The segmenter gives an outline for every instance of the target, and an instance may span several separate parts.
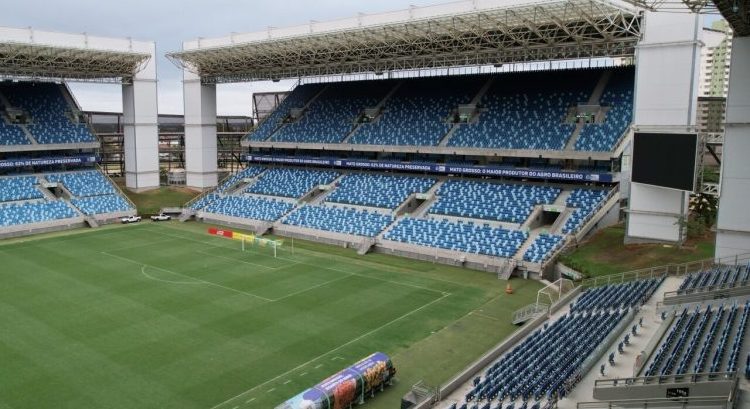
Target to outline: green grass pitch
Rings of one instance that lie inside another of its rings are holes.
[[[207,225],[195,223],[144,224],[116,226],[0,242],[0,408],[270,408],[374,351],[389,353],[398,369],[396,384],[366,404],[366,408],[397,408],[402,395],[419,379],[435,385],[445,381],[515,329],[510,323],[510,312],[532,302],[540,285],[533,281],[513,280],[515,295],[504,294],[505,283],[491,274],[376,254],[358,256],[351,250],[296,240],[293,255],[289,239],[275,260],[269,248],[253,248],[241,253],[239,242],[207,235]]]

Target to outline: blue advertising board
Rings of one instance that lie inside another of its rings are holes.
[[[332,159],[263,155],[247,155],[245,159],[249,162],[262,163],[321,166],[329,166],[343,168],[350,168],[437,173],[517,178],[530,179],[540,179],[564,181],[591,182],[599,182],[608,183],[612,182],[612,174],[603,172],[587,172],[521,168],[497,166],[459,165],[428,163],[411,163],[364,160]]]
[[[0,160],[0,169],[34,166],[65,165],[94,164],[100,160],[96,155],[80,155],[76,156],[54,157],[32,158],[10,159]]]

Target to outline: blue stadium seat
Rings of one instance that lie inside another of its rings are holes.
[[[532,244],[526,251],[523,256],[523,259],[530,262],[537,263],[545,261],[553,251],[559,247],[563,240],[563,236],[545,234],[543,233],[536,238]]]
[[[392,216],[377,212],[344,207],[320,205],[308,205],[300,208],[288,216],[283,223],[291,225],[360,236],[374,237],[389,225],[393,220]]]
[[[394,209],[406,199],[411,193],[424,193],[435,183],[435,179],[377,174],[351,174],[343,177],[338,184],[335,190],[326,198],[326,202],[333,202]]]
[[[331,183],[339,174],[334,171],[327,171],[284,168],[274,168],[268,170],[260,177],[258,181],[245,190],[249,193],[298,198],[319,185]]]
[[[448,120],[451,113],[461,104],[468,104],[481,86],[490,77],[484,76],[462,76],[460,77],[446,77],[440,80],[440,85],[436,86],[437,80],[429,78],[407,80],[386,103],[382,114],[375,122],[361,125],[349,142],[355,144],[435,146],[453,125]]]
[[[38,184],[38,179],[34,176],[18,176],[16,177],[10,177],[0,178],[0,202],[13,201],[44,198],[42,192],[34,186]]]
[[[319,84],[306,84],[298,86],[284,98],[278,106],[268,117],[264,119],[254,131],[245,136],[245,138],[254,141],[265,141],[276,131],[283,121],[293,108],[302,108],[307,102],[310,99],[322,89],[323,85]]]
[[[563,233],[568,234],[575,233],[593,214],[603,203],[609,192],[608,190],[600,190],[579,188],[573,190],[566,201],[567,207],[575,208],[566,221],[562,229]]]
[[[579,103],[587,101],[602,70],[578,70],[580,71],[532,72],[498,76],[495,83],[482,99],[481,104],[483,111],[476,122],[460,126],[448,142],[448,146],[505,149],[559,150],[564,148],[575,128],[575,124],[565,122],[568,110]]]
[[[285,201],[269,198],[241,196],[225,196],[217,198],[209,204],[203,209],[205,212],[219,214],[241,218],[268,221],[273,221],[277,220],[294,207],[292,203]]]
[[[30,115],[30,123],[26,127],[39,144],[63,144],[97,142],[86,123],[74,123],[68,115],[74,109],[65,98],[59,84],[50,83],[34,83],[20,82],[18,83],[4,83],[0,85],[0,90],[13,106],[27,111]]]
[[[375,106],[388,90],[388,86],[379,81],[359,81],[334,84],[329,84],[328,88],[314,101],[300,119],[295,122],[286,124],[271,136],[271,140],[280,142],[335,143],[341,142],[354,127],[357,116],[364,108]],[[387,82],[392,86],[392,82]]]
[[[0,145],[28,145],[32,142],[28,139],[20,126],[11,124],[6,122],[2,116],[0,110]]]
[[[103,174],[97,171],[92,170],[66,173],[54,173],[45,175],[48,181],[53,182],[62,183],[73,195],[78,197],[102,195],[116,194],[117,190]]]
[[[87,215],[93,215],[128,211],[134,208],[124,198],[117,194],[105,194],[103,195],[75,198],[71,198],[71,203],[83,213]]]
[[[216,191],[223,193],[244,179],[251,178],[256,176],[265,170],[265,168],[258,166],[250,166],[237,172],[228,177],[217,187]]]
[[[58,200],[52,200],[50,201],[34,201],[19,203],[15,203],[0,205],[0,226],[4,227],[49,221],[76,217],[77,215],[73,209],[65,202]]]
[[[613,73],[600,99],[600,105],[608,108],[604,122],[599,124],[585,124],[575,144],[575,149],[583,151],[604,151],[608,152],[614,149],[616,143],[632,123],[634,83],[634,71],[630,68],[617,68]]]
[[[547,186],[512,184],[507,184],[465,180],[449,180],[441,186],[437,193],[438,199],[429,209],[429,213],[517,223],[523,223],[528,217],[535,205],[552,203],[560,193],[561,189]]]
[[[510,230],[471,223],[454,222],[446,220],[403,218],[391,229],[384,235],[385,239],[424,246],[433,247],[474,254],[481,254],[500,257],[512,257],[527,238],[527,233],[517,230]]]

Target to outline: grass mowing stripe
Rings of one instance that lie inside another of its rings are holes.
[[[450,294],[446,294],[418,308],[404,314],[374,329],[351,340],[300,365],[288,371],[266,381],[220,403],[210,408],[211,409],[216,409],[259,388],[277,380],[320,359],[368,336],[386,327],[426,308],[450,296]]]
[[[143,266],[149,267],[160,270],[187,278],[193,279],[197,281],[201,282],[207,285],[213,286],[237,293],[246,295],[269,302],[274,300],[247,292],[239,290],[219,284],[204,280],[194,277],[159,267],[146,264],[139,262],[139,261],[120,256],[105,252],[101,252],[101,254],[116,258]]]

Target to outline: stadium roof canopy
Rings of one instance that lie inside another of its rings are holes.
[[[29,28],[23,29],[0,27],[0,78],[13,79],[73,80],[107,82],[127,82],[147,64],[152,55],[147,51],[149,43],[136,42],[129,39],[115,39],[89,36],[85,34],[67,34],[38,31]]]
[[[708,12],[710,13],[718,11],[725,18],[732,28],[735,36],[750,36],[750,0],[682,0],[682,4],[666,0],[622,0],[638,7],[658,11],[683,11],[685,6],[694,12]]]
[[[188,41],[183,44],[183,51],[167,54],[173,62],[200,76],[205,83],[235,82],[371,72],[377,73],[393,70],[410,70],[583,58],[632,56],[640,34],[640,15],[637,9],[625,3],[608,0],[559,0],[527,2],[513,0],[464,0],[450,3],[371,15],[361,14],[352,18],[328,22],[316,22],[288,28],[270,28],[261,32],[234,34],[226,37]]]

